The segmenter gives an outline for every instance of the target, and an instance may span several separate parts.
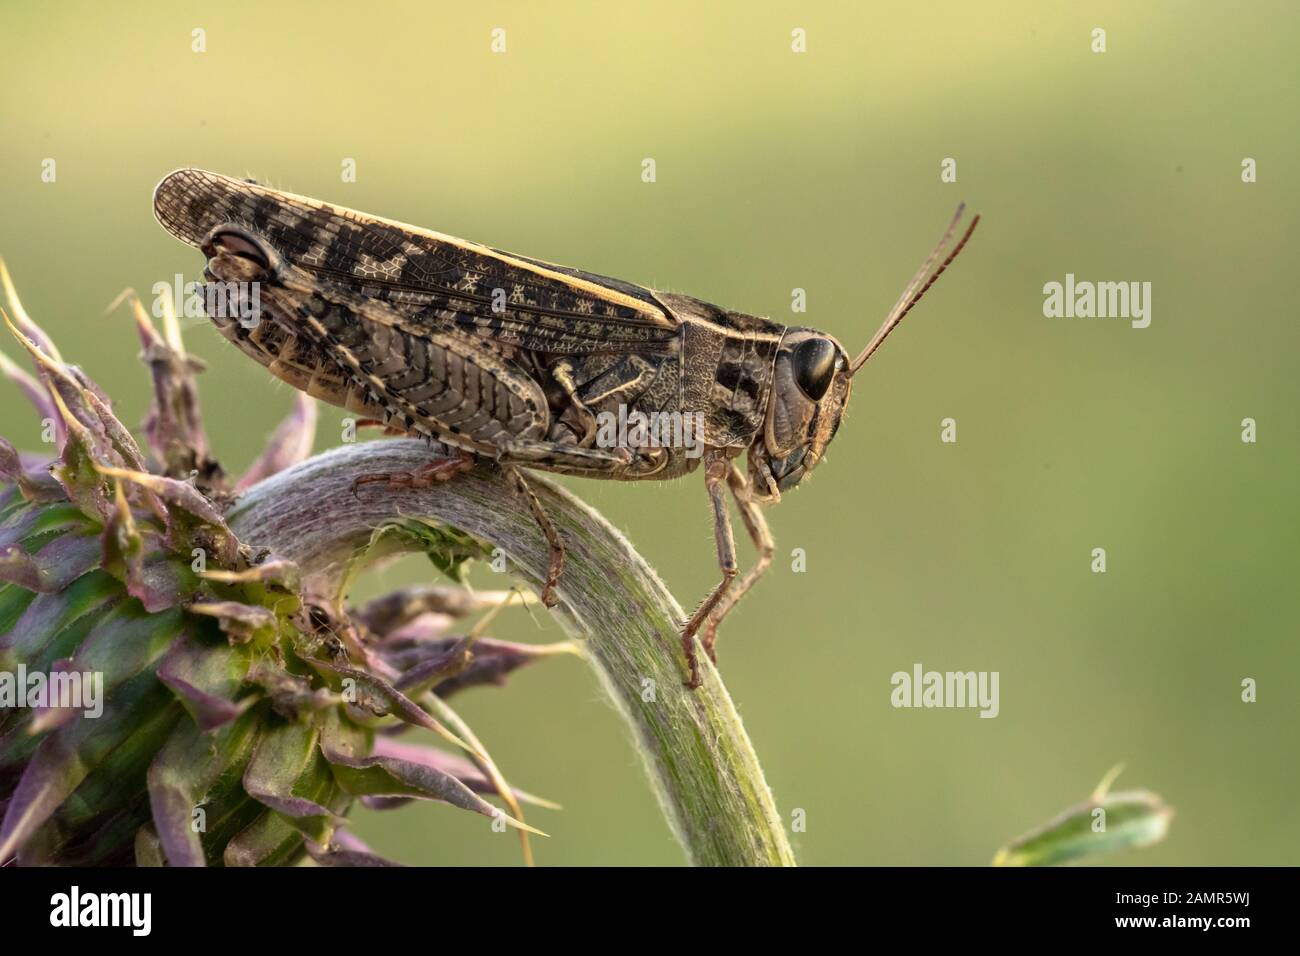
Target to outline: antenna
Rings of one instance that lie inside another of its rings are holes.
[[[852,363],[849,372],[850,378],[864,364],[903,318],[920,300],[961,251],[980,221],[980,216],[976,215],[956,245],[934,272],[926,279],[926,275],[940,257],[954,234],[965,208],[964,202],[958,208],[939,242],[914,275],[882,324],[866,347]]]

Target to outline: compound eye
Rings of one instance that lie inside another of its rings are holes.
[[[813,401],[819,401],[829,388],[835,371],[836,349],[832,342],[823,338],[810,338],[801,343],[793,350],[792,363],[795,382],[806,397]]]

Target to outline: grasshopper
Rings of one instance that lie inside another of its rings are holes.
[[[563,540],[528,485],[526,468],[612,480],[674,479],[702,467],[712,512],[721,579],[683,626],[681,639],[692,689],[700,683],[696,641],[714,661],[717,626],[772,562],[775,544],[761,509],[792,489],[820,462],[841,421],[854,375],[959,253],[979,221],[977,216],[950,250],[962,207],[864,350],[852,359],[838,341],[825,333],[717,307],[701,300],[584,272],[202,170],[180,169],[163,178],[154,195],[155,216],[170,233],[205,253],[207,282],[257,291],[257,314],[249,320],[248,294],[236,291],[208,313],[224,337],[283,381],[397,432],[421,436],[432,444],[430,465],[408,474],[363,476],[356,483],[415,488],[449,478],[484,457],[498,463],[544,533],[551,553],[542,601],[552,607],[564,560]],[[601,441],[600,422],[631,410],[649,418],[689,414],[704,431],[694,450],[673,442]],[[730,493],[758,554],[755,565],[741,577],[726,500]],[[742,472],[736,460],[748,450],[748,468]]]

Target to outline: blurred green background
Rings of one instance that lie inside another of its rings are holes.
[[[835,9],[828,3],[326,3],[309,5],[63,2],[2,11],[0,245],[29,310],[137,421],[149,394],[127,314],[102,315],[120,289],[200,276],[201,256],[167,236],[151,217],[150,190],[169,169],[194,164],[525,253],[832,332],[853,352],[871,334],[961,198],[985,216],[970,249],[858,378],[847,422],[817,475],[769,514],[779,544],[775,569],[726,623],[720,661],[784,816],[807,812],[794,844],[803,864],[986,864],[1000,844],[1086,795],[1113,762],[1129,764],[1118,785],[1157,789],[1178,811],[1167,843],[1113,860],[1159,864],[1296,864],[1300,840],[1297,757],[1300,520],[1293,490],[1300,465],[1294,241],[1300,195],[1295,89],[1300,17],[1294,4],[914,4]],[[584,665],[566,657],[517,675],[508,691],[477,690],[457,703],[513,781],[566,807],[529,816],[553,836],[536,847],[541,864],[678,864],[682,859],[651,797],[630,741]],[[640,487],[568,482],[628,533],[686,606],[716,580],[706,497],[699,478]],[[187,341],[211,366],[203,381],[209,432],[228,469],[246,466],[290,404],[289,390],[194,321]],[[442,806],[359,815],[358,832],[386,854],[423,863],[518,863],[517,842]],[[1000,671],[1001,714],[891,708],[889,676],[917,662],[929,669]],[[1042,286],[1070,272],[1082,279],[1152,281],[1153,324],[1044,318]],[[11,386],[0,384],[0,435],[36,449],[40,430]],[[494,633],[522,640],[554,639],[557,628],[512,610]],[[410,560],[360,594],[432,575]],[[341,410],[324,408],[318,448],[338,443]],[[808,315],[790,315],[792,288],[807,289]],[[1090,573],[1092,548],[1107,548],[1109,572]],[[1242,678],[1258,680],[1259,702],[1240,702]],[[958,183],[939,182],[944,157],[958,160]],[[944,417],[958,420],[958,443],[939,442]],[[1245,416],[1258,420],[1258,443],[1239,440]],[[492,28],[506,28],[507,53],[489,51]],[[1241,182],[1242,158],[1258,161],[1258,183]],[[1107,30],[1107,53],[1091,52],[1093,27]],[[640,181],[644,157],[657,160],[657,183]],[[807,550],[807,573],[791,573],[794,547]],[[807,30],[807,53],[790,51],[795,27]],[[357,182],[339,181],[346,157],[357,160]],[[206,30],[206,53],[191,52],[192,29]],[[57,182],[41,182],[44,158],[57,161]]]

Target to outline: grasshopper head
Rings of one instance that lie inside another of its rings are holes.
[[[844,349],[834,338],[811,329],[791,328],[784,334],[776,357],[771,393],[763,430],[751,453],[751,468],[759,488],[772,493],[792,489],[821,459],[838,426],[850,392],[850,360]]]
[[[796,486],[824,457],[825,450],[837,430],[850,394],[852,376],[856,373],[965,246],[979,221],[978,215],[944,258],[965,206],[960,206],[937,246],[921,266],[865,349],[852,362],[836,339],[808,328],[787,328],[778,349],[764,428],[750,449],[750,480],[760,495],[776,500],[780,493]]]

